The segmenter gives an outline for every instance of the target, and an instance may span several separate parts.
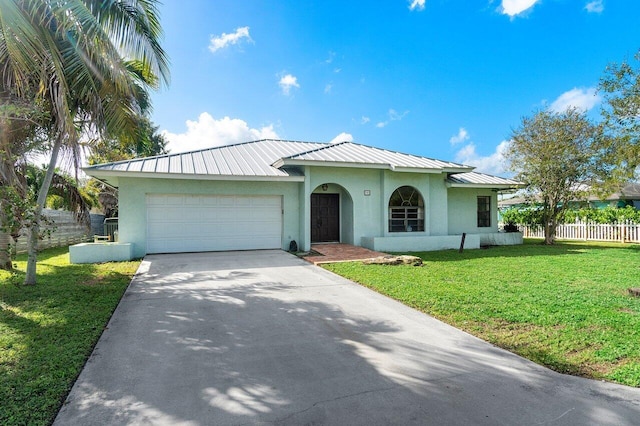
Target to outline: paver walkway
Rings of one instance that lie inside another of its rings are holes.
[[[312,263],[317,264],[334,262],[355,261],[368,259],[386,255],[386,253],[379,252],[367,249],[367,248],[341,243],[328,243],[324,244],[312,244],[312,254],[303,258]],[[313,252],[319,253],[315,255]]]

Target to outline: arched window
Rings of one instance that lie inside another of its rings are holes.
[[[422,196],[416,188],[409,186],[402,186],[394,191],[389,201],[389,232],[419,232],[424,231],[424,204]]]

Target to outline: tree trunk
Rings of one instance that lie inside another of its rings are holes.
[[[12,243],[11,231],[7,225],[5,206],[8,201],[0,198],[0,269],[7,270],[11,270],[13,266],[12,264],[11,249],[11,241]],[[2,168],[0,171],[0,181],[4,185],[6,185],[8,180],[7,175]],[[3,162],[0,161],[0,168],[4,166]],[[2,161],[2,155],[0,152],[0,159]]]
[[[0,269],[6,270],[10,270],[13,268],[11,255],[12,253],[12,238],[10,232],[6,231],[3,231],[2,227],[4,222],[3,213],[0,205]]]
[[[557,224],[556,220],[552,219],[552,220],[545,222],[545,244],[548,245],[553,245],[555,241],[555,233]]]
[[[57,158],[62,144],[63,134],[57,135],[57,137],[51,153],[51,159],[41,186],[38,191],[37,203],[35,208],[33,221],[29,229],[28,242],[27,240],[28,254],[27,267],[24,285],[36,285],[36,272],[38,245],[40,226],[40,217],[45,204],[48,193],[50,187],[57,162]]]

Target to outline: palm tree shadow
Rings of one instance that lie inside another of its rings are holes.
[[[526,241],[525,244],[520,246],[495,246],[483,247],[479,249],[465,250],[461,253],[457,250],[449,250],[434,252],[414,252],[410,254],[421,257],[424,260],[451,262],[473,259],[488,258],[519,258],[528,257],[553,256],[580,255],[595,249],[601,249],[612,248],[611,244],[599,246],[594,244],[586,244],[578,242],[557,242],[552,245],[545,245],[543,242],[535,241]],[[612,247],[616,249],[627,250],[640,252],[640,245],[634,244],[621,245]]]
[[[260,269],[233,271],[204,269],[161,274],[151,268],[147,277],[135,279],[100,341],[57,420],[57,424],[82,424],[98,417],[107,423],[138,423],[281,424],[460,424],[531,423],[548,421],[566,412],[566,400],[558,401],[558,393],[567,390],[517,357],[485,344],[470,343],[447,326],[414,311],[401,308],[387,310],[390,300],[381,301],[360,287],[335,280],[302,283],[284,266],[277,277],[261,275]],[[577,424],[593,423],[602,407],[591,406],[591,400],[568,396],[575,408]],[[624,406],[612,419],[630,418]],[[504,412],[504,399],[520,409]],[[344,299],[356,300],[366,293],[363,304],[346,303]],[[408,317],[413,328],[394,316]]]

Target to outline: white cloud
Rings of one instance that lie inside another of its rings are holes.
[[[297,77],[294,76],[290,74],[286,74],[280,78],[279,83],[278,83],[282,90],[282,93],[288,96],[290,94],[291,88],[300,88],[300,86],[298,82],[297,81]]]
[[[165,130],[162,133],[168,141],[167,145],[171,153],[176,153],[201,149],[241,142],[263,139],[278,139],[279,137],[275,131],[272,124],[258,129],[250,128],[246,122],[240,119],[233,119],[229,117],[218,119],[213,118],[208,112],[202,112],[196,121],[187,120],[186,124],[187,128],[185,132],[177,134],[171,133]]]
[[[413,11],[413,10],[417,10],[421,11],[424,10],[425,6],[425,1],[427,0],[411,0],[411,2],[409,6],[409,9]]]
[[[354,139],[352,135],[348,133],[344,132],[342,132],[331,140],[329,143],[333,144],[343,142],[353,142]]]
[[[467,130],[462,127],[459,130],[458,134],[451,137],[449,141],[452,145],[456,145],[465,141],[469,140],[470,137],[467,131]]]
[[[502,141],[496,148],[494,153],[487,156],[481,156],[476,151],[476,145],[472,143],[468,144],[462,148],[456,153],[455,160],[456,162],[476,167],[475,171],[485,173],[496,175],[504,174],[505,169],[504,153],[509,145],[509,141]]]
[[[604,7],[603,0],[596,0],[588,2],[585,6],[585,9],[590,13],[601,13],[604,11]]]
[[[533,7],[539,0],[502,0],[501,6],[502,8],[502,13],[513,17],[520,14]]]
[[[235,32],[230,34],[223,33],[219,36],[211,36],[210,40],[209,49],[214,54],[217,50],[222,49],[230,45],[234,45],[240,43],[244,39],[250,42],[253,41],[249,34],[249,26],[237,28]]]
[[[601,98],[596,92],[596,88],[575,88],[568,91],[559,96],[550,106],[550,110],[557,112],[565,112],[568,108],[573,107],[583,111],[588,111],[590,110],[600,103]]]
[[[383,128],[387,126],[390,122],[395,121],[399,121],[403,119],[409,112],[410,111],[405,111],[401,114],[396,111],[393,109],[389,109],[388,114],[388,119],[385,121],[378,122],[376,125],[377,128]]]
[[[332,83],[327,83],[329,84],[326,84],[324,89],[324,93],[327,94],[331,92],[333,86]]]
[[[370,118],[366,116],[362,116],[361,119],[361,124],[365,124],[369,122],[370,122]]]

